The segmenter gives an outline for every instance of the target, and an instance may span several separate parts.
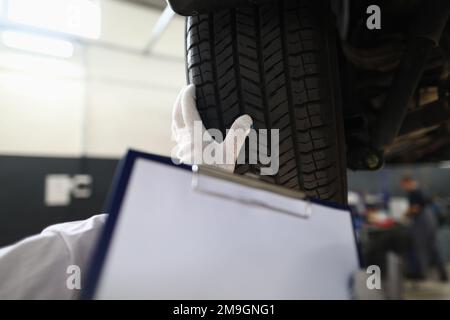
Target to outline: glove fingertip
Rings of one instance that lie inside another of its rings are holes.
[[[250,115],[246,114],[241,116],[236,120],[239,121],[244,127],[248,128],[251,128],[253,125],[253,121]]]
[[[242,130],[245,132],[245,135],[248,135],[250,131],[253,126],[253,122],[252,118],[248,115],[247,114],[239,117],[235,120],[230,129],[235,130],[241,129]]]

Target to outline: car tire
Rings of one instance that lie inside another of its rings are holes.
[[[331,12],[321,0],[282,0],[262,5],[251,5],[188,17],[186,25],[186,63],[188,82],[196,85],[197,107],[206,127],[219,129],[224,134],[239,115],[248,114],[252,117],[255,129],[279,129],[279,171],[275,176],[262,178],[283,186],[302,190],[310,197],[338,202],[345,205],[347,197],[346,174],[346,155],[336,56],[336,42],[335,31],[331,26]],[[262,164],[247,164],[237,165],[236,173],[259,175]]]

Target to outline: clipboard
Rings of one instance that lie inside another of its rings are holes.
[[[205,166],[176,165],[168,158],[130,150],[119,165],[106,206],[109,216],[90,264],[86,285],[82,292],[82,299],[345,299],[351,298],[351,275],[361,264],[350,212],[347,207],[314,199],[307,199],[303,193]]]

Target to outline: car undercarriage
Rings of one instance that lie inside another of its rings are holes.
[[[285,118],[290,120],[292,142],[286,142],[285,154],[292,148],[294,155],[281,160],[282,175],[274,178],[275,183],[310,191],[310,196],[336,200],[335,193],[342,193],[337,202],[344,202],[345,181],[339,186],[330,187],[336,179],[345,180],[345,168],[356,170],[378,170],[386,163],[411,163],[450,160],[450,65],[450,26],[448,22],[450,11],[450,2],[443,0],[430,1],[418,0],[373,1],[361,0],[315,1],[303,0],[235,0],[226,2],[197,0],[168,0],[174,11],[188,17],[186,38],[188,80],[198,87],[200,113],[208,128],[228,127],[226,123],[218,123],[215,119],[232,119],[223,111],[223,102],[228,110],[235,104],[240,107],[234,116],[245,112],[256,118],[265,116],[265,120],[261,120],[260,128],[287,128],[279,123]],[[279,73],[284,79],[270,78],[270,71],[278,66],[271,63],[273,53],[285,62]],[[228,43],[230,69],[222,69],[220,55],[226,50],[219,47],[224,40]],[[228,83],[235,83],[233,91],[221,92],[225,85],[220,85],[220,73],[229,71]],[[378,27],[369,27],[368,22],[374,13],[378,15]],[[229,107],[224,99],[234,92],[238,98]],[[258,175],[258,168],[247,167],[237,173],[252,173]],[[287,103],[281,107],[272,98],[277,97]],[[207,100],[212,91],[217,101]],[[296,170],[297,183],[292,180]],[[265,110],[257,110],[260,103]],[[253,84],[262,89],[252,88]]]

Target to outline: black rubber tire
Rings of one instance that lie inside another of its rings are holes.
[[[284,0],[260,6],[246,6],[187,18],[186,28],[187,82],[196,84],[197,106],[206,127],[219,129],[224,133],[239,115],[248,114],[253,118],[255,129],[280,129],[280,169],[277,175],[270,178],[272,182],[291,188],[301,189],[310,197],[331,200],[344,204],[347,198],[345,151],[342,113],[340,103],[336,58],[336,41],[330,25],[330,11],[318,0]],[[236,172],[259,174],[259,165],[242,165],[237,167]]]

